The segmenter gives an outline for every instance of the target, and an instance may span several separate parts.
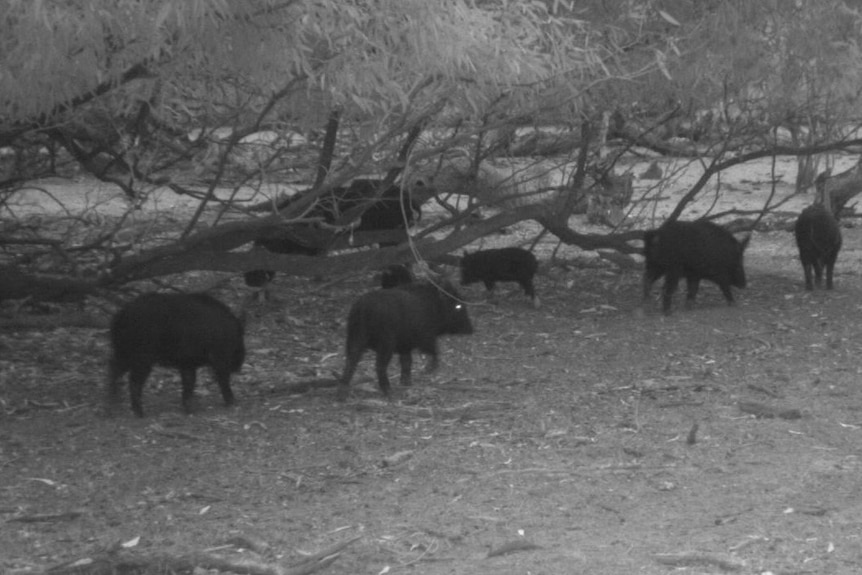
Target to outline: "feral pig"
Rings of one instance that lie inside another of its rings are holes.
[[[751,236],[739,241],[726,229],[712,222],[703,219],[692,221],[668,221],[657,229],[644,232],[645,271],[643,281],[643,296],[645,301],[649,299],[652,284],[664,275],[662,307],[665,314],[670,314],[672,297],[681,277],[685,277],[687,284],[686,306],[690,307],[694,302],[701,280],[708,280],[717,283],[729,305],[734,301],[731,286],[739,288],[747,287],[743,261],[743,255]]]
[[[378,194],[382,180],[372,179],[355,179],[346,187],[338,187],[323,195],[304,217],[319,218],[328,225],[342,224],[356,232],[366,232],[405,229],[421,217],[421,204],[427,197],[423,182],[418,184],[417,198],[413,198],[407,191],[396,185],[388,187],[378,199],[370,203],[354,222],[338,222],[345,214],[358,210]],[[255,240],[253,249],[262,248],[274,253],[316,256],[325,253],[334,236],[333,230],[320,230],[312,224],[304,223],[297,225],[293,232],[273,235]],[[251,287],[264,287],[274,279],[275,272],[271,270],[253,270],[245,273],[245,283]],[[293,196],[287,204],[278,207],[283,210],[290,203],[295,202],[298,196]],[[393,245],[399,242],[388,242],[380,245]]]
[[[274,279],[275,273],[273,270],[254,270],[247,272],[245,272],[244,277],[245,284],[250,287],[257,288],[263,288],[266,290],[267,285]],[[269,292],[265,290],[265,299],[269,299]]]
[[[138,417],[143,417],[142,400],[142,389],[154,365],[176,368],[180,371],[182,386],[182,405],[187,414],[191,412],[198,367],[211,366],[226,406],[233,404],[234,398],[230,385],[230,375],[239,371],[245,359],[242,321],[235,316],[225,304],[206,294],[173,294],[149,293],[141,296],[127,304],[116,313],[111,322],[110,335],[112,346],[107,388],[108,408],[117,402],[120,379],[129,371],[131,408]]]
[[[322,254],[323,250],[300,243],[297,239],[286,235],[282,236],[258,238],[253,245],[252,250],[264,250],[274,253],[314,256]],[[246,285],[253,288],[261,288],[265,301],[270,299],[269,285],[274,279],[276,274],[275,270],[261,269],[244,272],[244,280]],[[253,299],[257,298],[260,292],[253,293]]]
[[[403,264],[394,264],[386,267],[382,272],[380,279],[382,288],[387,289],[411,283],[414,281],[413,275],[408,266]]]
[[[421,200],[412,198],[408,191],[394,185],[386,189],[377,201],[373,203],[361,214],[359,223],[354,227],[355,231],[393,230],[408,227],[421,218]],[[352,208],[356,208],[377,194],[382,181],[373,179],[354,179],[347,188],[340,187],[333,190],[328,210],[334,222],[336,214],[343,214]]]
[[[346,363],[337,394],[338,401],[343,401],[348,396],[350,383],[364,350],[369,349],[376,353],[376,372],[380,389],[385,396],[389,397],[390,387],[387,370],[392,357],[396,352],[399,356],[401,369],[401,384],[407,386],[411,384],[412,351],[416,349],[430,356],[429,371],[436,369],[438,362],[437,337],[447,334],[473,334],[473,328],[466,309],[458,293],[448,281],[439,286],[423,281],[404,285],[389,289],[376,290],[365,294],[355,301],[349,312],[347,324]]]
[[[467,285],[482,281],[488,291],[493,291],[496,282],[517,282],[524,290],[526,295],[531,298],[534,307],[539,307],[539,301],[535,293],[533,279],[538,267],[537,259],[530,251],[515,247],[483,250],[472,253],[465,253],[460,262],[461,274],[461,285]]]
[[[821,287],[824,267],[826,271],[826,289],[833,289],[833,268],[842,245],[842,234],[836,218],[821,204],[814,204],[805,208],[796,220],[794,228],[795,238],[804,272],[806,289],[811,290],[816,286]]]

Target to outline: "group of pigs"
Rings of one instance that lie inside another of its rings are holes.
[[[701,279],[709,280],[717,284],[729,304],[734,303],[731,287],[746,288],[746,278],[743,263],[743,255],[751,236],[739,240],[723,227],[706,220],[688,221],[669,221],[657,229],[644,232],[645,271],[643,287],[645,300],[649,297],[650,288],[658,278],[665,276],[661,306],[665,314],[670,313],[672,297],[681,278],[685,278],[687,286],[686,304],[690,306],[695,299]],[[814,204],[804,209],[795,222],[794,234],[804,272],[806,289],[811,291],[816,285],[820,288],[825,270],[827,289],[832,289],[834,265],[842,244],[841,229],[832,213],[821,204]]]
[[[109,407],[117,402],[122,377],[129,372],[131,408],[136,415],[143,416],[142,389],[154,365],[177,368],[181,374],[183,408],[191,413],[198,367],[211,366],[226,406],[235,401],[230,385],[231,374],[240,370],[245,358],[243,323],[226,305],[205,293],[179,294],[150,293],[142,295],[119,310],[112,320],[110,334],[113,352],[109,363],[108,390]],[[347,318],[346,364],[336,392],[339,400],[348,398],[350,381],[365,350],[375,351],[377,381],[383,394],[389,396],[388,366],[395,353],[399,357],[402,385],[410,385],[413,349],[430,356],[429,369],[436,368],[438,361],[437,337],[474,332],[465,304],[455,287],[444,279],[415,280],[407,268],[395,265],[382,272],[381,288],[362,295],[352,304]],[[644,234],[645,271],[643,278],[643,299],[648,301],[652,284],[664,276],[662,307],[665,314],[670,313],[672,298],[680,279],[686,278],[688,306],[694,302],[701,279],[717,283],[728,303],[733,303],[732,287],[742,288],[747,285],[742,258],[751,236],[739,240],[724,228],[707,220],[690,221],[670,221]],[[842,241],[839,225],[831,212],[818,203],[803,210],[795,223],[794,232],[808,291],[821,284],[825,270],[827,290],[833,287],[833,269]],[[533,253],[519,248],[502,248],[465,254],[461,261],[461,284],[481,282],[491,291],[497,281],[516,281],[538,307],[533,281],[538,265]]]
[[[178,369],[181,376],[183,409],[191,413],[198,368],[210,365],[226,406],[235,401],[230,384],[231,374],[238,372],[245,360],[244,323],[223,303],[208,294],[198,293],[147,293],[126,304],[113,317],[110,328],[112,354],[109,362],[107,394],[109,412],[117,402],[122,379],[128,373],[131,408],[136,415],[143,417],[142,390],[155,364]],[[413,350],[417,349],[430,357],[429,368],[437,366],[437,337],[448,334],[471,334],[473,328],[464,302],[455,287],[447,279],[415,280],[407,267],[393,266],[385,270],[381,278],[382,288],[362,295],[351,306],[347,323],[346,364],[336,396],[343,401],[348,395],[350,382],[363,353],[369,349],[375,352],[379,386],[385,395],[389,394],[388,366],[394,354],[399,356],[402,385],[410,385]],[[461,278],[463,285],[482,281],[490,291],[498,281],[517,281],[538,306],[532,279],[539,265],[531,252],[518,248],[497,249],[466,254],[461,263]]]

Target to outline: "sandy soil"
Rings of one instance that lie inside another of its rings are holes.
[[[661,316],[656,303],[640,315],[640,275],[579,257],[544,262],[536,284],[544,306],[534,311],[512,285],[489,300],[480,286],[464,288],[477,334],[443,340],[442,367],[436,374],[415,374],[414,386],[385,403],[377,391],[370,357],[361,364],[351,400],[337,404],[331,386],[290,393],[297,383],[332,381],[341,370],[344,321],[351,300],[374,285],[371,275],[333,284],[280,277],[275,287],[278,301],[253,308],[247,333],[248,361],[233,385],[240,405],[224,410],[217,389],[204,377],[196,415],[181,415],[177,374],[166,370],[153,374],[143,397],[148,416],[140,421],[128,413],[106,420],[100,413],[108,334],[86,329],[0,332],[0,466],[0,569],[20,573],[103,553],[125,542],[136,557],[206,550],[223,557],[287,566],[336,543],[350,541],[326,573],[518,574],[529,573],[858,573],[862,568],[862,485],[859,481],[862,423],[858,362],[862,313],[859,264],[862,232],[848,226],[833,291],[805,292],[790,233],[780,230],[755,234],[745,261],[750,283],[734,308],[726,306],[716,286],[705,284],[693,310],[683,310],[679,294],[673,316]],[[752,169],[724,180],[740,198],[762,198],[770,172]],[[233,305],[242,294],[240,277],[217,294]],[[495,241],[516,243],[529,232],[519,228]],[[189,281],[208,283],[216,275],[199,273]]]

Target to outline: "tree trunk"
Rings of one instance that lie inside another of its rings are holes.
[[[818,199],[838,218],[847,203],[862,190],[862,158],[855,166],[839,174],[831,175],[829,171],[823,172],[816,178],[815,183]]]
[[[92,292],[96,287],[96,283],[92,281],[77,280],[63,277],[39,276],[25,274],[13,267],[0,267],[0,301],[8,299],[21,299],[30,298],[35,301],[45,301],[65,303],[82,302],[87,294]]]

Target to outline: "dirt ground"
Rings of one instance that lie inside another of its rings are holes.
[[[76,561],[77,573],[105,573],[98,558],[151,560],[157,573],[171,572],[165,563],[197,552],[198,573],[253,563],[262,574],[300,564],[324,573],[519,574],[588,573],[592,575],[691,573],[854,574],[862,571],[862,484],[859,480],[862,422],[858,361],[862,320],[862,228],[846,227],[834,291],[805,292],[790,232],[756,232],[745,259],[750,287],[738,292],[738,306],[729,309],[714,284],[703,285],[695,309],[685,311],[678,293],[673,316],[661,316],[658,301],[640,314],[640,269],[622,270],[566,249],[550,264],[551,243],[540,246],[539,310],[534,310],[512,284],[489,301],[480,285],[463,288],[477,332],[473,336],[443,338],[440,371],[414,374],[414,386],[386,403],[376,388],[370,354],[361,365],[350,401],[337,403],[332,385],[343,366],[344,323],[351,301],[375,284],[370,275],[333,283],[278,277],[274,292],[279,301],[251,307],[246,339],[247,361],[233,385],[239,404],[227,411],[208,374],[201,373],[197,414],[181,414],[178,375],[165,369],[152,374],[144,394],[145,420],[125,411],[111,420],[101,415],[105,364],[109,352],[106,329],[0,330],[0,572],[22,574]],[[17,214],[41,214],[45,196],[85,200],[79,207],[99,221],[128,209],[115,192],[82,182],[41,183],[22,197]],[[708,195],[686,213],[693,218],[709,209],[760,206],[770,189],[771,167],[762,163],[726,173],[718,206]],[[241,278],[233,278],[215,294],[236,308],[245,294]],[[211,286],[226,276],[199,272],[186,278],[195,287]],[[779,196],[788,196],[794,165],[784,161]],[[184,209],[166,195],[142,211]],[[676,180],[677,198],[699,175],[688,169]],[[792,197],[783,209],[798,210],[810,197]],[[515,244],[526,238],[515,233],[488,241]],[[660,217],[675,200],[672,194],[655,213]],[[297,393],[297,384],[321,384]],[[635,184],[648,197],[648,181]]]
[[[750,286],[729,309],[714,284],[704,285],[695,309],[684,310],[679,294],[671,317],[660,315],[657,304],[638,315],[640,272],[602,266],[544,265],[537,284],[543,307],[534,311],[514,286],[503,286],[493,302],[479,285],[464,288],[477,334],[443,339],[440,371],[421,374],[391,402],[381,401],[367,355],[347,403],[336,403],[331,386],[290,394],[290,386],[303,381],[331,380],[341,371],[344,321],[351,300],[373,285],[371,276],[334,284],[278,278],[275,293],[280,301],[253,308],[247,332],[248,362],[233,383],[239,406],[227,411],[208,375],[203,376],[196,415],[182,415],[177,373],[162,370],[152,376],[143,396],[147,417],[139,421],[128,410],[112,420],[100,416],[107,332],[90,328],[0,333],[0,571],[20,574],[117,550],[142,557],[205,551],[232,561],[242,559],[286,567],[339,543],[347,543],[325,573],[519,574],[810,573],[850,574],[862,572],[862,396],[859,385],[862,312],[859,270],[862,230],[847,228],[834,291],[806,293],[789,232],[756,233],[746,259]],[[218,295],[235,305],[239,291],[229,287]]]

